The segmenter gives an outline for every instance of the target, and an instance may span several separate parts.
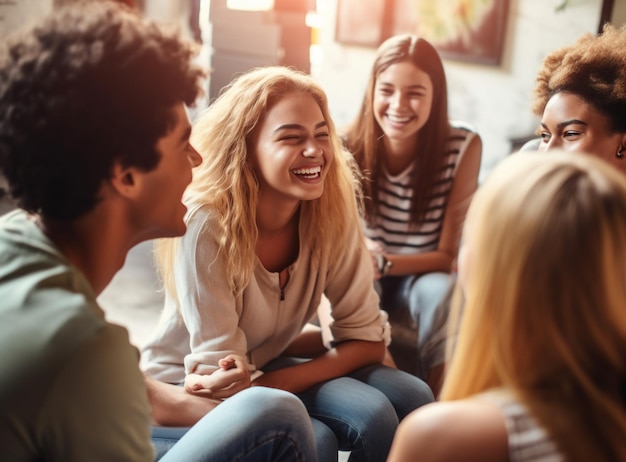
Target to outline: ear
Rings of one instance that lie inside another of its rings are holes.
[[[132,168],[124,167],[118,162],[115,162],[113,166],[110,181],[111,185],[115,189],[117,193],[125,197],[134,197],[137,193],[137,181],[136,170]]]

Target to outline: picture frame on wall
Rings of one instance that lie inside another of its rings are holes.
[[[501,63],[504,46],[509,6],[509,0],[381,0],[374,3],[378,6],[371,8],[374,2],[368,3],[368,9],[363,8],[362,0],[338,0],[336,28],[336,40],[342,44],[375,47],[394,34],[413,33],[424,38],[433,44],[443,58],[487,65],[497,65]]]
[[[381,0],[367,3],[365,8],[363,0],[337,0],[337,7],[336,32],[336,41],[348,45],[371,47],[377,47],[386,38],[384,32],[388,22],[383,19],[383,15],[388,11],[387,0]]]

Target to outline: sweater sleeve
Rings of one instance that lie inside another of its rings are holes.
[[[384,341],[387,345],[390,341],[390,329],[386,313],[379,308],[379,297],[374,289],[373,280],[373,272],[369,254],[365,245],[363,236],[357,222],[348,232],[354,237],[347,239],[348,244],[338,259],[330,264],[327,287],[325,293],[331,305],[331,313],[333,320],[329,326],[335,343],[349,340]]]
[[[216,237],[216,223],[205,206],[196,210],[190,215],[187,232],[181,241],[181,246],[178,250],[174,268],[176,289],[183,321],[189,333],[190,352],[184,359],[185,373],[209,374],[216,370],[219,360],[232,352],[246,357],[247,347],[246,336],[239,326],[239,319],[241,310],[226,281],[225,275],[226,257],[218,254],[218,243]],[[250,364],[251,371],[255,368]]]

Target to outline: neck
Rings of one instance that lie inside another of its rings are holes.
[[[385,166],[387,168],[388,172],[394,175],[402,172],[412,163],[417,153],[418,143],[417,135],[407,140],[392,140],[386,137],[384,139],[384,145],[386,154],[384,158]]]
[[[299,220],[298,207],[292,208],[280,207],[276,205],[272,208],[268,207],[257,211],[258,238],[256,244],[256,254],[262,265],[270,272],[282,272],[297,259],[299,248],[298,226]],[[286,283],[286,279],[281,279],[281,287]]]
[[[43,231],[72,264],[80,270],[92,287],[95,294],[99,295],[109,283],[117,271],[122,267],[127,253],[134,244],[129,239],[125,239],[119,222],[97,208],[86,215],[71,221],[62,221],[40,218],[40,226]]]
[[[300,201],[294,201],[280,205],[275,201],[267,201],[259,200],[259,204],[257,208],[257,228],[260,235],[280,233],[298,223],[298,218],[297,213],[300,206]]]

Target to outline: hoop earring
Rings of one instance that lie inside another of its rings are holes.
[[[622,145],[621,144],[616,154],[616,157],[619,159],[624,159],[625,156],[624,151],[626,148]]]

